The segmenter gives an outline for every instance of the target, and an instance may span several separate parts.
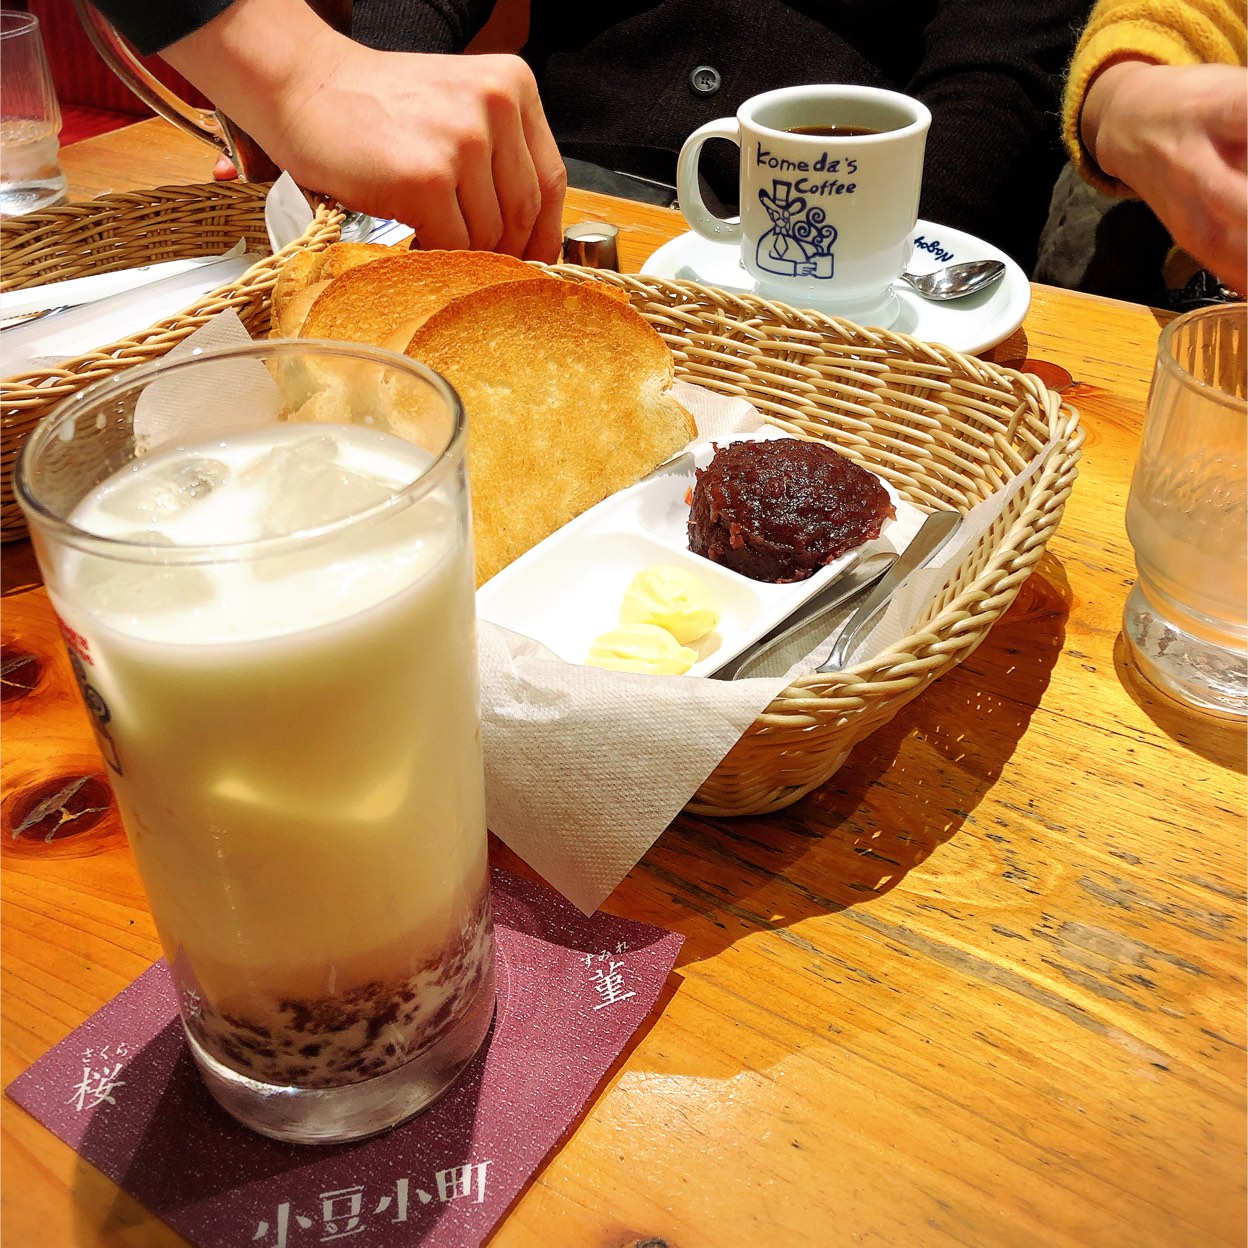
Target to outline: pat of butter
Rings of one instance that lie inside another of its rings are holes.
[[[634,576],[625,592],[619,618],[623,624],[654,624],[667,631],[682,645],[698,640],[710,632],[719,623],[719,614],[712,602],[706,586],[692,573],[676,565],[657,564],[645,569]]]
[[[653,623],[626,623],[599,636],[590,646],[586,664],[611,670],[638,672],[657,675],[678,675],[687,672],[699,658],[697,652],[681,645],[671,633]]]

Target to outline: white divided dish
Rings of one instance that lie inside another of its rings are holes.
[[[690,645],[700,656],[687,675],[708,676],[768,632],[829,583],[862,549],[903,551],[923,521],[923,512],[900,500],[895,490],[884,481],[897,509],[897,518],[886,522],[878,539],[847,553],[806,580],[790,584],[756,582],[688,550],[688,494],[695,482],[695,468],[707,466],[714,453],[710,441],[691,444],[691,455],[673,461],[634,486],[612,495],[531,549],[477,590],[478,617],[533,639],[569,663],[583,663],[595,638],[619,625],[619,612],[626,588],[636,574],[658,563],[682,566],[703,582],[721,619],[713,633]],[[785,434],[766,432],[715,439],[718,445]]]

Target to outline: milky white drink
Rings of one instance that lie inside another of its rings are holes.
[[[194,1042],[223,1067],[263,1083],[330,1089],[389,1073],[422,1056],[452,1066],[476,1050],[493,1013],[492,965],[477,699],[471,547],[454,477],[412,507],[385,506],[393,491],[419,476],[431,457],[399,439],[361,427],[280,425],[212,445],[135,460],[76,507],[70,522],[93,534],[145,537],[152,561],[118,561],[67,548],[50,584],[98,721],[117,796]],[[323,538],[279,535],[371,507],[377,512]],[[213,548],[196,562],[166,564],[169,544]]]

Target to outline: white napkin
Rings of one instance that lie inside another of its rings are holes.
[[[274,182],[266,197],[265,222],[272,250],[274,254],[300,237],[312,222],[314,213],[306,197],[288,172],[283,172]]]
[[[586,914],[595,910],[657,839],[736,741],[787,683],[783,678],[732,682],[614,672],[566,663],[534,641],[483,621],[479,630],[488,825],[506,844]]]
[[[532,639],[484,621],[478,625],[488,820],[492,831],[586,914],[597,908],[657,839],[749,726],[789,682],[789,674],[736,681],[620,673],[565,662]],[[206,437],[221,430],[219,411],[243,412],[246,421],[270,419],[272,381],[262,368],[261,375],[239,377],[239,387],[225,404],[215,383],[203,409],[183,395],[166,395],[142,416],[144,435],[160,439],[187,428],[189,418]],[[695,416],[702,439],[771,428],[749,403],[678,382],[677,396]],[[941,570],[917,575],[854,655],[856,661],[904,638],[948,577]],[[1039,466],[1048,448],[1025,472],[971,512],[958,536],[939,560],[939,567],[953,566],[983,534]],[[176,350],[185,354],[203,346],[248,339],[240,320],[228,313],[189,337]],[[827,637],[812,652],[826,654]],[[237,429],[238,415],[225,420]]]
[[[206,294],[242,276],[258,257],[244,253],[199,265],[176,274],[0,332],[0,373],[7,377],[32,370],[55,368],[67,360],[90,352],[137,333],[188,308]]]
[[[55,368],[67,360],[136,334],[194,305],[201,297],[240,278],[262,255],[248,252],[242,240],[221,257],[187,259],[41,286],[37,291],[11,292],[9,302],[0,313],[0,319],[34,307],[78,306],[0,331],[0,375],[9,377],[32,370]],[[288,174],[281,174],[267,195],[265,209],[266,227],[275,252],[300,237],[314,216],[302,192]]]
[[[145,454],[191,430],[199,441],[243,433],[279,422],[283,405],[279,388],[263,362],[255,359],[231,359],[214,363],[211,384],[205,385],[201,374],[191,383],[185,375],[175,373],[155,380],[142,390],[135,408],[133,426],[137,452]],[[171,349],[164,358],[171,360],[187,357],[211,348],[248,343],[253,340],[235,311],[228,308]]]
[[[197,257],[160,262],[112,272],[92,275],[15,290],[0,292],[0,322],[37,311],[93,303],[110,296],[195,269],[222,259],[232,259],[245,253],[246,243],[241,239],[234,247],[219,257]]]

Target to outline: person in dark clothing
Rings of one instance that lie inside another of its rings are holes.
[[[566,171],[544,116],[533,75],[523,60],[511,55],[474,56],[378,52],[350,39],[321,18],[308,0],[95,0],[96,7],[144,54],[158,53],[259,144],[279,168],[287,170],[300,185],[325,193],[354,210],[407,223],[426,248],[496,250],[531,260],[559,259]]]
[[[702,122],[732,114],[743,100],[766,89],[805,82],[852,82],[901,90],[922,100],[932,111],[920,212],[928,220],[975,234],[997,244],[1030,272],[1056,176],[1064,161],[1058,126],[1062,76],[1092,0],[636,0],[582,7],[572,22],[563,7],[531,1],[529,39],[521,54],[529,76],[480,107],[472,94],[505,62],[515,76],[514,57],[465,57],[457,78],[441,57],[461,53],[489,17],[494,0],[354,0],[351,38],[375,53],[429,54],[443,98],[439,116],[453,115],[473,134],[445,147],[446,160],[476,159],[475,172],[455,183],[464,218],[455,234],[477,245],[533,256],[550,248],[551,205],[562,197],[543,128],[574,169],[627,175],[627,185],[674,183],[677,154],[685,138]],[[285,27],[298,0],[234,0],[199,0],[167,8],[148,0],[98,0],[100,8],[133,38],[154,22],[163,29],[143,50],[155,50],[172,35],[162,54],[306,184],[315,184],[292,161],[324,170],[318,188],[339,195],[349,206],[407,220],[428,247],[442,236],[426,197],[369,191],[361,151],[331,151],[343,121],[313,99],[317,83],[328,76],[334,87],[333,58],[291,36],[306,83],[298,109],[279,99],[282,121],[265,120],[254,101],[277,76],[267,65],[251,101],[233,102],[246,88],[228,70],[232,57],[255,56],[239,37],[200,44],[195,9],[210,15],[205,31],[230,21],[243,6]],[[529,143],[531,176],[541,187],[542,242],[516,245],[522,226],[504,227],[492,242],[490,223],[512,209],[472,209],[483,178],[482,143],[503,205],[508,204],[507,171],[498,158],[507,148],[489,138],[500,100],[520,96],[519,122],[507,131]],[[370,62],[338,101],[371,93],[384,107],[355,115],[350,141],[368,154],[378,151],[374,124],[393,136],[386,165],[370,181],[402,175],[397,149],[422,141],[414,100],[397,89],[396,61]],[[702,170],[712,195],[728,211],[736,200],[736,150],[713,141],[704,152]],[[538,125],[526,95],[530,79],[540,97]],[[407,59],[401,69],[421,84],[421,63]],[[403,131],[384,115],[387,108],[401,115]],[[431,169],[423,155],[417,176],[428,179]],[[443,187],[436,203],[454,210]],[[355,173],[334,168],[335,156]]]
[[[1030,271],[1057,175],[1065,161],[1058,125],[1064,71],[1091,5],[1087,0],[714,0],[610,0],[579,8],[573,21],[561,6],[531,0],[529,38],[521,54],[533,70],[545,112],[563,157],[671,186],[684,138],[705,121],[732,115],[746,98],[772,88],[811,82],[849,82],[903,91],[923,101],[932,112],[920,213],[928,220],[967,231],[995,243]],[[352,36],[374,48],[446,52],[462,50],[488,18],[493,0],[354,0]],[[737,191],[737,151],[727,143],[711,143],[703,154],[702,175],[722,210],[734,207]]]

